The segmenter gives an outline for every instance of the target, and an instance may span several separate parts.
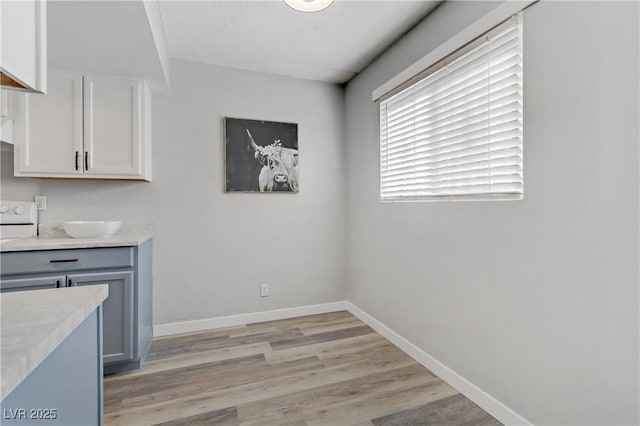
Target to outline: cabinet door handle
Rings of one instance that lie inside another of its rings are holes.
[[[79,169],[79,151],[75,151],[75,170],[78,171]]]
[[[76,262],[79,260],[77,259],[57,259],[55,260],[50,260],[50,263],[63,263]]]
[[[85,156],[84,160],[85,166],[85,171],[88,171],[89,169],[88,152],[89,151],[85,151]]]
[[[61,284],[60,280],[57,280],[56,283],[56,288],[60,288]]]

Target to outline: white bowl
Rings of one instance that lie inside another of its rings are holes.
[[[122,223],[121,221],[68,221],[63,223],[64,230],[71,238],[97,238],[108,237],[118,232],[121,227]]]

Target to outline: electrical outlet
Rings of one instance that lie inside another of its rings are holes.
[[[38,195],[36,196],[35,197],[35,201],[37,206],[37,210],[40,211],[45,211],[47,208],[47,203],[46,196],[44,195]]]
[[[262,297],[266,297],[269,295],[269,291],[268,284],[265,283],[260,285],[260,296]]]

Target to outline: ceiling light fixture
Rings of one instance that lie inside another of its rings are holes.
[[[298,11],[305,12],[317,12],[325,9],[329,7],[335,0],[283,0],[288,6]]]

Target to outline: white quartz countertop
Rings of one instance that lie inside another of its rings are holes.
[[[78,287],[14,292],[0,295],[1,314],[0,357],[0,369],[1,385],[0,400],[8,395],[46,359],[108,296],[108,284]]]
[[[40,225],[40,234],[38,237],[22,238],[5,241],[0,241],[0,252],[28,251],[41,250],[74,249],[106,247],[134,246],[139,245],[148,240],[153,238],[154,234],[152,226],[147,226],[125,227],[124,225],[122,230],[110,237],[102,238],[77,239],[67,236],[59,225],[55,224],[53,225]]]

